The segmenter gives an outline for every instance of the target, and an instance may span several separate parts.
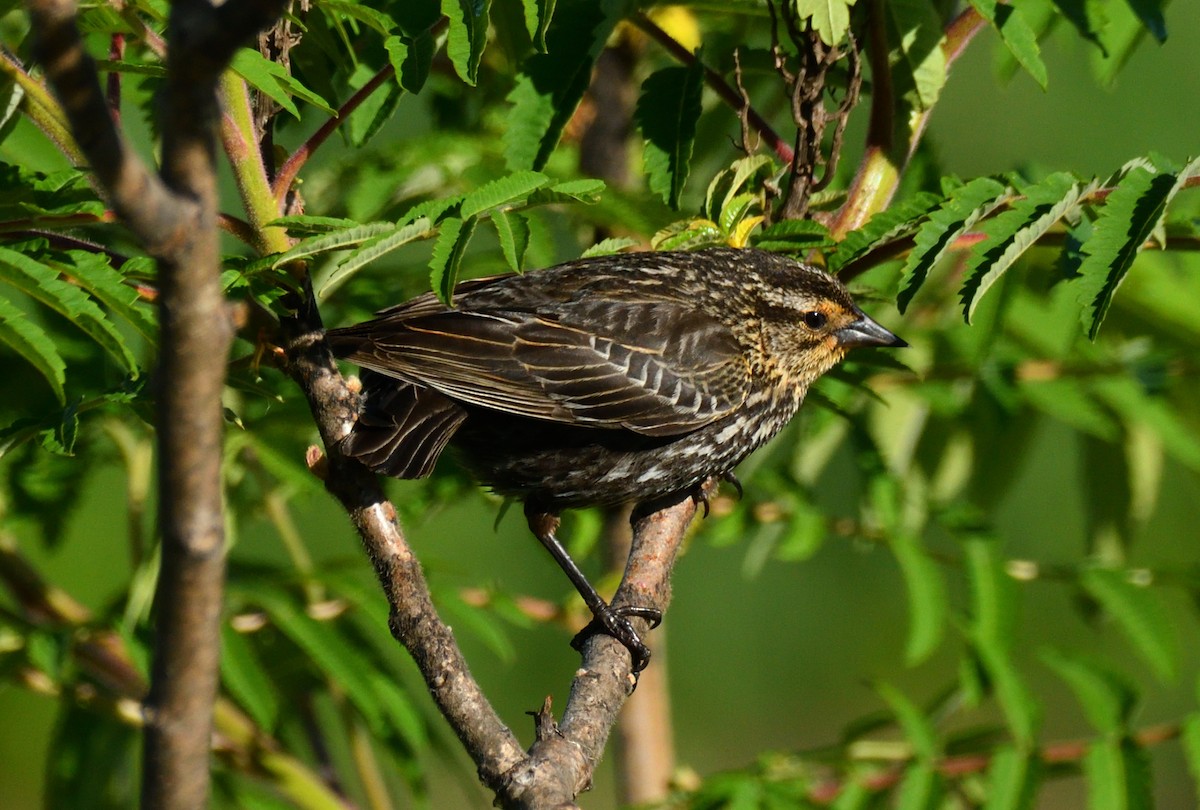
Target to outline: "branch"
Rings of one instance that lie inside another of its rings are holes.
[[[282,320],[289,372],[306,396],[326,449],[324,460],[314,454],[313,467],[324,477],[327,489],[342,503],[361,538],[390,606],[389,626],[394,637],[408,650],[424,677],[434,700],[476,765],[480,779],[505,807],[568,806],[588,784],[618,713],[633,684],[628,650],[606,635],[587,641],[560,727],[543,716],[537,741],[526,755],[514,734],[504,725],[472,676],[450,628],[438,617],[419,563],[398,526],[395,509],[385,498],[375,474],[340,451],[340,441],[350,432],[357,413],[357,395],[341,376],[324,339],[311,290],[296,316]],[[632,551],[613,603],[665,608],[669,599],[669,578],[680,541],[695,512],[695,504],[689,499],[643,517],[636,522]]]
[[[145,808],[202,808],[208,803],[212,718],[218,683],[219,627],[224,577],[224,532],[221,493],[222,419],[221,394],[233,330],[219,283],[220,260],[217,221],[217,183],[214,162],[217,109],[216,82],[240,43],[281,11],[280,0],[232,0],[216,8],[205,0],[178,0],[171,9],[164,113],[161,179],[142,163],[118,132],[93,59],[86,52],[75,23],[74,0],[28,0],[36,40],[35,53],[59,99],[76,140],[112,206],[159,265],[160,348],[156,418],[159,441],[159,493],[162,558],[157,594],[156,641],[150,692],[146,703],[142,804]]]

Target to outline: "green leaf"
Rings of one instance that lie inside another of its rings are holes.
[[[527,31],[534,47],[539,52],[547,51],[546,35],[555,11],[556,0],[522,0],[522,4]]]
[[[269,97],[297,119],[302,116],[292,99],[293,96],[304,100],[330,115],[336,115],[336,111],[319,95],[306,87],[292,77],[285,67],[267,59],[255,49],[241,48],[235,54],[230,64],[230,68],[254,87]]]
[[[344,0],[321,0],[320,8],[328,14],[335,14],[361,22],[385,37],[393,34],[399,27],[396,21],[386,13],[361,3]]]
[[[899,810],[935,810],[942,806],[940,802],[940,777],[935,766],[925,763],[921,763],[905,768],[904,776],[898,788],[895,807]]]
[[[120,332],[95,302],[82,289],[59,278],[59,271],[39,262],[33,258],[5,247],[0,247],[0,279],[61,315],[85,333],[124,367],[136,375],[138,368],[137,361]]]
[[[1038,704],[1025,684],[1011,657],[1008,647],[987,639],[972,639],[973,649],[989,678],[997,700],[1004,714],[1010,732],[1022,750],[1030,750],[1035,741],[1040,720],[1040,712]]]
[[[65,364],[50,336],[37,324],[27,319],[24,313],[12,305],[6,297],[0,295],[0,343],[6,345],[32,365],[51,386],[60,404],[65,404],[66,400],[64,389],[65,379]]]
[[[318,293],[319,297],[324,297],[335,287],[346,281],[353,274],[375,260],[411,242],[426,238],[433,234],[434,229],[429,219],[422,217],[416,220],[400,226],[389,225],[389,230],[375,237],[339,262],[334,270],[319,288]]]
[[[759,174],[768,175],[774,171],[773,159],[767,154],[757,154],[738,159],[728,168],[718,172],[710,183],[706,192],[704,211],[707,217],[714,222],[722,218],[722,213],[733,198],[743,193],[743,187]]]
[[[638,240],[627,237],[610,237],[599,242],[586,250],[581,254],[581,258],[590,258],[600,256],[614,255],[626,250],[627,248],[636,247],[641,244]]]
[[[558,8],[546,36],[547,44],[546,53],[535,54],[527,60],[508,99],[513,104],[505,135],[506,162],[510,169],[542,169],[557,144],[562,132],[590,83],[594,60],[606,43],[620,17],[619,3],[609,5],[582,0],[564,0]]]
[[[389,222],[373,222],[322,233],[299,242],[291,249],[275,258],[271,268],[276,269],[290,262],[357,246],[391,232],[395,229],[395,225]]]
[[[529,195],[525,207],[548,204],[581,202],[587,204],[594,204],[599,202],[606,187],[603,181],[596,179],[580,179],[558,183],[548,188],[540,188]]]
[[[964,544],[966,571],[970,589],[971,618],[970,635],[979,642],[995,646],[999,649],[1010,649],[1013,645],[1017,597],[1015,584],[1004,568],[1003,561],[997,551],[997,540],[977,537],[967,540]]]
[[[420,92],[428,78],[431,68],[435,48],[432,36],[427,32],[413,39],[397,36],[389,36],[384,43],[391,64],[395,73],[397,84],[407,92],[415,94]]]
[[[442,11],[449,22],[446,52],[460,78],[469,85],[475,86],[483,50],[486,46],[491,0],[442,0]]]
[[[981,229],[986,235],[985,240],[974,249],[964,268],[966,280],[960,292],[966,322],[970,322],[982,297],[1022,254],[1059,221],[1076,210],[1082,197],[1091,191],[1092,186],[1085,187],[1078,183],[1070,173],[1062,172],[1051,175],[1036,185],[1026,189],[1024,197],[1015,201],[1010,209],[985,222]]]
[[[886,5],[888,22],[894,30],[895,43],[889,56],[895,92],[916,111],[930,110],[936,103],[947,76],[946,56],[941,46],[944,38],[941,21],[935,8],[928,0],[891,0]]]
[[[242,634],[233,629],[227,622],[223,622],[221,628],[221,646],[220,667],[222,684],[262,729],[268,732],[274,728],[279,714],[278,689],[273,685],[250,641]]]
[[[1200,174],[1200,158],[1189,163],[1181,172],[1155,171],[1143,165],[1132,165],[1124,173],[1108,196],[1093,227],[1092,236],[1081,246],[1085,256],[1079,268],[1080,278],[1075,282],[1084,308],[1083,317],[1090,338],[1094,340],[1111,305],[1113,297],[1137,255],[1161,223],[1171,200],[1187,180]]]
[[[1158,596],[1147,588],[1137,586],[1129,582],[1123,572],[1104,569],[1093,569],[1086,572],[1080,580],[1086,592],[1107,611],[1123,630],[1134,647],[1151,666],[1161,680],[1170,680],[1176,677],[1179,666],[1179,643],[1172,624]]]
[[[1004,44],[1013,57],[1044,90],[1047,86],[1048,80],[1047,70],[1040,56],[1037,33],[1030,24],[1021,7],[1008,4],[999,5],[996,0],[970,0],[971,4],[999,33]]]
[[[1046,649],[1040,652],[1040,659],[1068,684],[1082,708],[1090,724],[1098,731],[1106,735],[1118,735],[1124,732],[1127,720],[1135,702],[1135,697],[1129,685],[1121,681],[1115,674],[1077,656],[1070,656],[1052,649]]]
[[[931,210],[943,202],[941,196],[927,192],[920,192],[912,197],[895,204],[885,211],[875,214],[864,226],[849,233],[838,246],[837,250],[828,257],[828,264],[831,272],[836,273],[841,268],[885,243],[915,231]]]
[[[474,232],[477,220],[473,218],[467,219],[452,218],[442,221],[429,264],[431,271],[430,281],[431,287],[440,300],[448,306],[452,306],[453,290],[457,283],[459,269],[466,246]]]
[[[981,218],[993,211],[1001,202],[1008,190],[1004,184],[987,177],[979,177],[955,189],[937,209],[929,214],[928,221],[920,227],[914,238],[914,248],[904,266],[897,303],[899,310],[904,312],[932,268],[953,244]]]
[[[281,227],[287,229],[290,235],[303,235],[321,234],[348,229],[360,225],[357,221],[349,218],[308,215],[282,216],[267,223],[265,227]]]
[[[941,754],[941,750],[934,727],[923,711],[899,690],[885,682],[875,684],[875,690],[888,704],[900,725],[907,742],[912,746],[915,758],[924,763],[934,763]]]
[[[850,17],[849,10],[854,4],[856,0],[794,0],[796,16],[803,22],[807,20],[812,30],[817,31],[821,39],[826,45],[835,46],[841,42],[849,29]]]
[[[944,579],[940,570],[915,538],[902,533],[892,540],[891,547],[900,565],[907,592],[910,624],[905,653],[906,664],[912,666],[928,658],[936,649],[941,639],[947,615],[947,598]]]
[[[535,191],[550,184],[550,178],[540,172],[532,171],[520,171],[487,183],[464,197],[459,214],[464,220],[473,217],[490,209],[508,205],[522,201]]]
[[[246,598],[263,608],[277,628],[303,651],[317,668],[341,686],[350,701],[375,733],[383,732],[383,710],[377,698],[369,674],[374,667],[355,647],[347,643],[332,624],[314,620],[299,607],[290,595],[268,587],[256,587]]]
[[[1186,756],[1188,770],[1194,782],[1200,782],[1200,712],[1193,712],[1186,717],[1183,723],[1181,737],[1183,750]]]
[[[672,67],[660,69],[644,81],[635,112],[635,120],[645,140],[644,165],[650,190],[659,194],[672,209],[678,209],[680,196],[688,176],[697,124],[701,111],[701,93],[703,86],[703,66],[697,58],[689,67]]]
[[[785,220],[773,224],[757,233],[752,241],[755,246],[765,250],[780,252],[798,252],[816,248],[827,247],[835,244],[827,229],[820,223],[813,220]]]
[[[513,271],[522,272],[530,238],[530,227],[527,218],[519,213],[502,211],[494,211],[491,216],[491,221],[497,233],[502,252],[507,263]]]
[[[1111,739],[1094,743],[1083,761],[1083,770],[1088,786],[1088,810],[1148,810],[1154,806],[1149,765],[1145,752],[1129,740]]]
[[[987,800],[983,810],[1027,810],[1032,807],[1041,773],[1040,760],[1012,746],[1004,745],[994,751],[988,769]]]
[[[1126,0],[1128,6],[1142,23],[1146,30],[1161,44],[1165,43],[1167,38],[1166,24],[1163,13],[1164,0]]]
[[[56,265],[59,270],[111,311],[125,320],[140,334],[149,341],[154,342],[157,338],[157,323],[152,314],[152,308],[142,301],[136,290],[126,284],[124,276],[110,265],[108,257],[93,251],[68,251],[73,263],[68,265]]]

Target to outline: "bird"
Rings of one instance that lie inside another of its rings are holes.
[[[561,512],[567,509],[701,497],[701,486],[713,476],[731,478],[737,464],[780,431],[797,412],[810,385],[855,347],[902,347],[908,344],[860,310],[841,281],[816,266],[758,249],[721,247],[687,251],[638,252],[579,259],[543,269],[464,281],[456,284],[449,304],[430,292],[384,310],[366,322],[326,331],[333,355],[359,365],[364,406],[340,449],[378,473],[408,479],[428,476],[448,444],[474,478],[500,495],[521,500],[530,529],[570,579],[595,617],[572,645],[599,631],[614,637],[629,650],[634,676],[647,666],[651,653],[628,619],[640,616],[656,627],[661,612],[642,606],[611,607],[595,590],[556,536]]]

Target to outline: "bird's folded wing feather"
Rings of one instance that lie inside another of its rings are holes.
[[[744,401],[749,383],[748,364],[729,330],[710,316],[666,302],[606,302],[570,302],[533,312],[473,312],[452,310],[373,322],[363,333],[356,348],[344,356],[364,367],[433,388],[460,402],[558,422],[627,429],[648,435],[673,435],[693,430],[730,412]]]

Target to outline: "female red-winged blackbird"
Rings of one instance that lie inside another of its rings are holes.
[[[373,321],[327,332],[334,353],[361,365],[366,406],[343,448],[376,471],[404,479],[427,476],[450,440],[471,472],[498,493],[523,499],[531,529],[561,565],[596,617],[593,628],[617,637],[631,652],[635,673],[645,666],[650,654],[626,618],[632,614],[657,621],[657,612],[639,607],[611,609],[594,590],[554,535],[562,508],[660,501],[692,494],[711,476],[725,476],[747,455],[777,433],[797,411],[809,385],[855,346],[902,346],[906,343],[862,313],[839,281],[815,267],[758,250],[717,248],[696,251],[624,254],[571,262],[538,271],[459,283],[450,308],[430,293],[378,313]]]

